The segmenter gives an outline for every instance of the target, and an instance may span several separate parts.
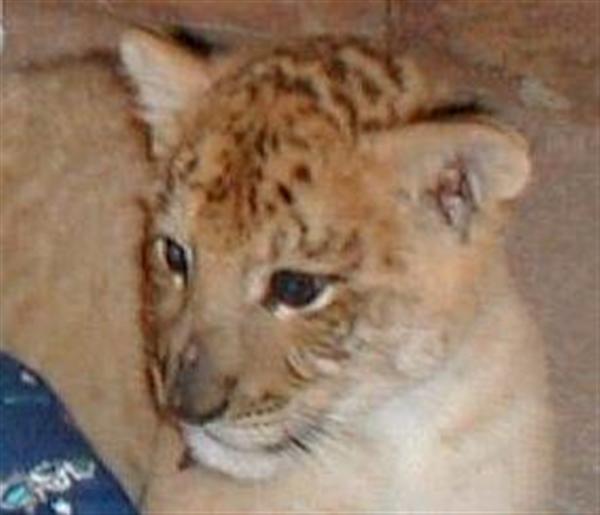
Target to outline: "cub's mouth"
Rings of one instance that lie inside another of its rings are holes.
[[[188,457],[193,463],[202,465],[237,479],[244,480],[260,480],[267,479],[280,469],[303,457],[311,455],[314,451],[313,447],[321,431],[318,425],[314,424],[307,425],[292,432],[279,429],[261,430],[230,428],[220,423],[212,423],[204,425],[195,425],[180,421],[180,425],[187,448]]]

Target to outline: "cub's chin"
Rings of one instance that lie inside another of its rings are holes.
[[[207,428],[186,424],[181,424],[182,432],[192,458],[200,465],[219,472],[235,479],[247,481],[259,481],[271,478],[276,472],[290,462],[289,457],[284,450],[276,447],[240,448],[221,439]]]

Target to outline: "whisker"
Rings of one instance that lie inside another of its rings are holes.
[[[310,453],[300,447],[298,447],[294,441],[290,440],[292,445],[283,447],[282,451],[285,456],[292,461],[298,462],[299,461],[303,463],[303,464],[307,462],[307,457],[311,455]]]
[[[307,432],[302,435],[304,442],[311,447],[312,453],[316,458],[324,453],[318,451],[327,448],[348,453],[349,447],[345,445],[343,440],[351,438],[351,434],[340,422],[330,417],[305,407],[301,415],[302,419],[306,422]]]
[[[294,447],[298,449],[307,454],[311,454],[312,452],[311,448],[304,442],[302,438],[294,436],[290,436],[289,440]]]

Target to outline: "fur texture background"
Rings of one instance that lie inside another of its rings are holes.
[[[143,220],[140,200],[149,176],[144,161],[145,150],[141,130],[135,129],[122,80],[116,76],[116,68],[102,57],[85,61],[67,60],[3,76],[0,97],[2,128],[0,136],[0,263],[2,346],[25,360],[27,364],[41,371],[61,393],[79,423],[135,497],[139,492],[148,465],[155,423],[146,389],[142,338],[139,320],[139,249]]]

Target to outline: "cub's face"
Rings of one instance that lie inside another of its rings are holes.
[[[220,153],[237,153],[237,148],[222,141],[223,135],[206,130],[193,153],[201,156],[188,177],[176,181],[153,211],[147,247],[154,333],[163,376],[165,403],[182,423],[190,445],[199,459],[237,476],[263,476],[272,472],[281,460],[314,452],[329,439],[351,428],[349,417],[359,417],[376,398],[389,394],[385,387],[401,380],[393,363],[393,348],[387,348],[381,334],[374,340],[369,331],[388,332],[397,321],[384,319],[395,309],[404,309],[408,318],[418,300],[406,283],[408,242],[401,245],[403,231],[402,207],[387,199],[388,171],[359,155],[338,155],[329,163],[320,163],[307,155],[273,161],[263,160],[248,172],[241,168],[230,178]]]
[[[124,61],[140,90],[141,102],[152,130],[157,166],[165,173],[161,191],[153,205],[146,241],[149,322],[159,398],[178,423],[195,460],[241,479],[267,478],[285,463],[298,465],[312,456],[325,456],[343,442],[349,445],[368,428],[369,416],[415,383],[428,380],[449,359],[477,305],[478,289],[493,257],[502,201],[515,196],[525,181],[528,163],[521,141],[505,129],[475,120],[411,122],[411,93],[382,74],[384,59],[356,42],[305,44],[251,61],[212,85],[208,66],[146,34],[135,33],[123,45]],[[360,95],[349,77],[360,76],[378,100]],[[386,115],[374,130],[374,104]],[[398,66],[398,83],[412,83]],[[338,75],[328,75],[325,71],[335,63]]]

